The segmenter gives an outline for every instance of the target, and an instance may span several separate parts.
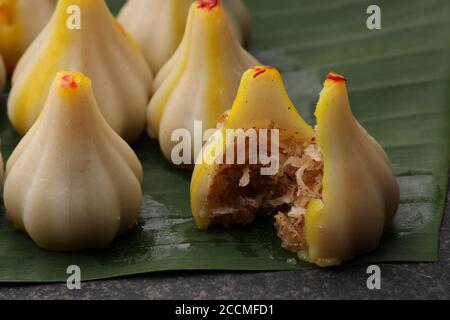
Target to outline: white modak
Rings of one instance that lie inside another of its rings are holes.
[[[41,115],[16,148],[7,163],[4,191],[4,203],[6,212],[17,229],[27,232],[39,247],[55,251],[70,251],[103,248],[110,244],[114,238],[134,226],[140,212],[142,197],[141,184],[143,176],[142,166],[134,152],[123,139],[112,130],[101,114],[94,96],[91,80],[81,73],[60,72],[56,77]]]

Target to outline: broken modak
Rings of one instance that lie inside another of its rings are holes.
[[[141,165],[133,150],[111,128],[104,119],[96,102],[91,80],[81,73],[61,72],[56,76],[41,115],[16,148],[7,162],[6,175],[4,187],[4,203],[7,214],[18,229],[27,232],[39,247],[55,251],[69,251],[102,248],[110,244],[116,236],[134,227],[140,211],[142,194],[141,185],[143,174]]]
[[[223,116],[217,132],[212,136],[199,155],[202,159],[195,167],[191,184],[191,206],[196,223],[200,229],[206,229],[211,225],[247,225],[259,214],[274,217],[276,230],[284,248],[296,253],[300,258],[320,266],[336,265],[357,255],[371,251],[377,247],[383,234],[392,224],[399,202],[399,187],[390,167],[388,159],[382,148],[357,121],[350,110],[345,78],[335,73],[329,73],[315,112],[317,125],[314,130],[303,120],[288,97],[278,70],[262,66],[249,70],[244,74],[237,97],[231,110]],[[256,132],[254,138],[249,134],[249,130]],[[231,129],[237,132],[231,135],[227,132]]]
[[[191,5],[186,31],[182,42],[174,55],[159,73],[154,82],[155,93],[150,102],[147,115],[148,123],[148,131],[151,136],[159,139],[161,148],[167,159],[171,160],[171,153],[175,143],[170,139],[175,129],[187,129],[194,137],[194,123],[199,120],[205,130],[215,127],[218,117],[231,106],[237,91],[242,73],[248,68],[259,63],[251,55],[242,48],[231,29],[228,19],[220,2],[210,2],[210,6],[199,5],[206,2],[198,1]],[[195,156],[192,152],[192,163]]]
[[[170,58],[176,50],[182,39],[184,34],[189,9],[194,0],[128,0],[119,14],[118,19],[127,31],[130,32],[143,48],[146,59],[155,75]],[[244,44],[248,43],[251,31],[249,14],[242,0],[224,0],[223,2],[233,29],[238,37]],[[198,1],[198,6],[212,6],[220,0],[211,1]]]
[[[95,95],[101,111],[106,120],[115,131],[128,142],[134,142],[144,130],[146,122],[145,118],[153,77],[139,46],[121,27],[110,12],[104,0],[59,0],[51,21],[21,59],[13,75],[11,92],[8,102],[8,115],[13,125],[20,134],[25,134],[35,122],[41,111],[53,79],[59,70],[83,72],[93,80]],[[66,12],[72,12],[71,16]]]
[[[57,0],[0,0],[0,52],[4,57],[7,70],[11,73],[22,55],[32,42],[38,35],[48,22],[55,8]]]

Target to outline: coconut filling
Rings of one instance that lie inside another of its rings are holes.
[[[257,215],[274,216],[277,233],[282,242],[282,247],[293,252],[298,253],[306,249],[307,245],[303,230],[307,205],[313,199],[321,199],[322,195],[323,160],[320,147],[313,141],[300,145],[291,140],[280,141],[279,158],[279,169],[275,175],[261,175],[262,164],[248,165],[232,165],[224,164],[219,166],[212,179],[205,208],[212,225],[245,225],[251,223]]]

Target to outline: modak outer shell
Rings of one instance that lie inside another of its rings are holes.
[[[141,134],[145,126],[146,109],[151,90],[152,75],[139,47],[114,19],[103,0],[60,0],[51,21],[23,56],[13,75],[13,85],[8,104],[8,115],[17,132],[24,134],[33,125],[43,106],[53,78],[59,70],[79,71],[92,78],[96,98],[103,116],[115,131],[128,142],[134,142]],[[81,14],[77,16],[77,6]],[[74,13],[68,15],[67,10]],[[76,22],[80,22],[79,29]]]
[[[222,139],[215,138],[205,145],[200,155],[203,161],[197,161],[193,174],[191,184],[191,206],[194,218],[199,228],[204,230],[208,228],[211,223],[209,214],[204,207],[217,166],[214,162],[214,158],[223,156],[212,151],[214,150],[226,150],[219,145],[226,140],[226,129],[270,129],[275,128],[280,129],[282,135],[290,136],[300,144],[306,141],[310,141],[314,136],[314,131],[303,119],[288,96],[279,72],[271,67],[259,66],[246,71],[243,76],[236,99],[228,115],[223,121],[216,133],[221,135]]]
[[[388,158],[381,146],[366,131],[358,122],[352,114],[349,102],[345,79],[340,75],[331,73],[325,83],[316,109],[317,137],[322,151],[324,162],[324,170],[322,200],[314,200],[310,202],[306,213],[305,228],[306,238],[309,248],[307,254],[309,260],[321,266],[335,265],[356,255],[371,251],[377,247],[384,232],[391,227],[399,204],[399,187],[390,167]]]
[[[57,0],[0,0],[0,52],[4,57],[8,71],[12,72],[19,59],[28,47],[48,22],[54,10]]]
[[[7,214],[18,229],[26,231],[39,246],[49,250],[68,251],[106,247],[118,235],[134,226],[140,211],[141,197],[142,167],[133,150],[108,125],[101,114],[95,100],[90,79],[79,73],[62,72],[57,75],[42,114],[14,151],[8,161],[4,189],[4,202]]]
[[[118,20],[124,27],[139,43],[143,49],[146,59],[155,75],[175,52],[183,37],[185,29],[188,13],[193,0],[129,0],[125,5],[119,14]],[[225,0],[223,2],[231,22],[234,30],[243,43],[247,43],[250,37],[251,29],[249,15],[245,6],[241,0]]]
[[[6,75],[5,68],[2,57],[0,54],[0,97],[2,93],[5,85],[6,79]]]
[[[230,28],[228,20],[220,3],[213,7],[202,7],[195,3],[191,7],[184,38],[177,51],[159,73],[154,84],[155,93],[149,105],[147,117],[148,121],[148,131],[150,136],[158,138],[163,152],[167,159],[171,159],[171,152],[174,144],[171,140],[171,136],[174,130],[182,128],[189,130],[193,137],[194,127],[194,121],[201,121],[204,129],[215,128],[218,117],[230,107],[236,94],[242,73],[248,68],[259,63],[251,55],[242,48]]]

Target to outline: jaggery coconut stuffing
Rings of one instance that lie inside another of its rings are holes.
[[[323,160],[319,145],[314,140],[300,145],[290,139],[280,140],[279,153],[279,164],[278,171],[273,175],[261,175],[262,164],[223,164],[218,166],[210,184],[205,208],[211,220],[211,224],[227,226],[236,225],[246,225],[252,222],[256,216],[260,215],[272,218],[278,235],[282,242],[282,247],[293,252],[298,253],[307,247],[303,231],[304,223],[304,217],[308,203],[313,199],[321,199],[322,190]]]

